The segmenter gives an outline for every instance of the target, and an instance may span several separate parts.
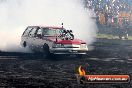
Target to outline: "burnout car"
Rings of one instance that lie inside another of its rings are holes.
[[[21,45],[24,47],[29,47],[32,51],[37,52],[42,52],[46,55],[49,56],[47,55],[54,54],[75,54],[75,55],[80,57],[85,54],[88,50],[87,44],[83,41],[78,39],[75,39],[73,34],[72,31],[73,30],[66,30],[66,29],[62,27],[64,26],[60,27],[51,27],[35,26],[28,26],[24,32],[23,33],[21,37]]]

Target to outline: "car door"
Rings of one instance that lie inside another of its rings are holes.
[[[35,48],[35,37],[37,29],[37,27],[33,27],[29,34],[28,41],[29,46],[33,51]]]
[[[43,29],[41,28],[39,28],[36,33],[35,39],[34,42],[35,46],[37,50],[38,51],[42,52],[43,50],[43,46],[46,41],[47,40],[43,39]]]
[[[43,38],[45,39],[45,43],[48,44],[49,48],[51,48],[53,43],[53,36],[55,35],[55,31],[53,29],[49,28],[43,28],[43,35],[44,37]]]

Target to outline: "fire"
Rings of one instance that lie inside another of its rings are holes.
[[[86,73],[82,66],[79,66],[78,71],[79,71],[79,75],[84,76]]]

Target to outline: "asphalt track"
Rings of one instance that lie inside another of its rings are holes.
[[[78,72],[78,68],[81,64],[85,69],[87,74],[129,74],[131,78],[132,76],[132,45],[110,44],[109,44],[97,42],[93,44],[94,48],[94,50],[88,52],[87,55],[82,58],[81,59],[74,56],[61,56],[46,58],[41,54],[22,53],[8,52],[0,52],[0,87],[5,88],[3,87],[12,88],[19,88],[17,87],[26,88],[33,87],[35,88],[37,87],[42,88],[132,88],[132,80],[128,83],[122,84],[123,83],[103,84],[94,84],[78,85],[77,83],[75,74]]]

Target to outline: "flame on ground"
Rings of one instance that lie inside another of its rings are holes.
[[[82,76],[84,76],[86,73],[82,66],[79,66],[78,71],[79,71],[79,75]]]

